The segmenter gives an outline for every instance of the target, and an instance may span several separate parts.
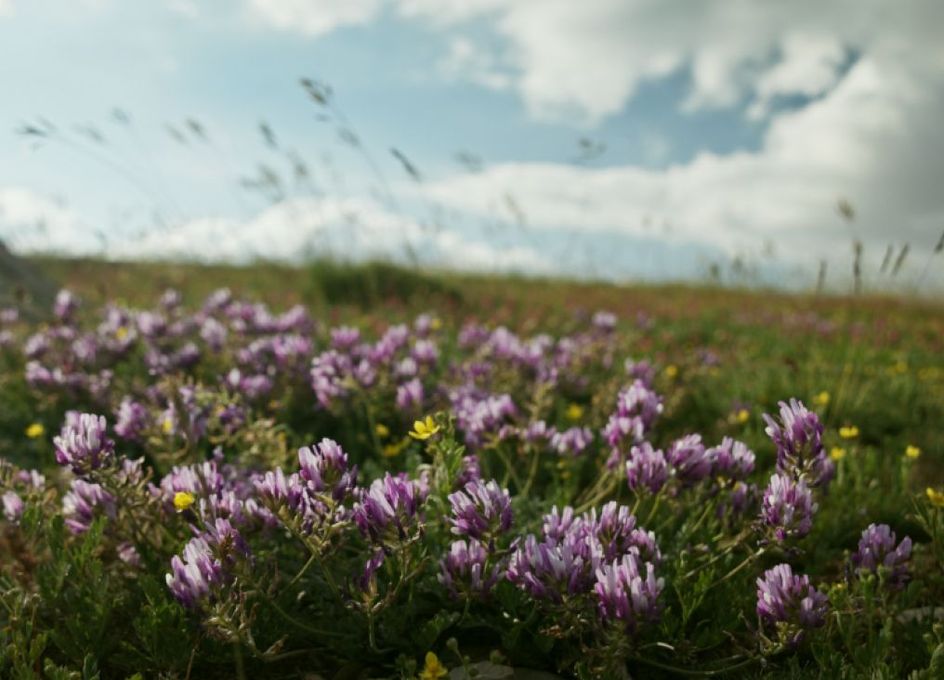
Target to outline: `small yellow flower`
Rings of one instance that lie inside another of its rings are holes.
[[[419,440],[426,440],[438,432],[439,432],[440,428],[433,420],[432,416],[428,416],[423,420],[418,420],[414,422],[413,430],[409,432],[409,436]]]
[[[188,509],[195,501],[195,496],[188,492],[176,492],[173,499],[174,506],[177,512],[182,512]]]
[[[839,447],[833,447],[830,452],[830,456],[832,460],[837,462],[843,459],[846,455],[846,449]]]
[[[859,433],[859,429],[855,426],[844,426],[839,428],[839,434],[842,439],[853,439],[858,437]]]
[[[908,445],[905,449],[904,454],[907,458],[913,460],[919,458],[921,454],[921,450],[919,447],[912,445]]]
[[[382,455],[385,457],[390,458],[398,456],[401,452],[403,447],[402,443],[392,443],[384,446],[382,450]]]
[[[675,378],[678,374],[679,370],[676,365],[672,364],[667,366],[664,370],[666,376],[670,378]]]
[[[567,409],[566,416],[569,420],[574,421],[578,421],[582,418],[584,413],[584,409],[580,405],[575,403],[571,403]]]
[[[931,504],[937,507],[944,507],[944,492],[940,492],[930,487],[926,489],[927,496]]]
[[[375,431],[376,435],[380,438],[385,438],[389,436],[390,432],[389,428],[382,423],[378,423],[375,427]]]
[[[40,423],[34,422],[25,429],[25,433],[27,437],[33,439],[38,438],[44,435],[45,430],[44,426]]]
[[[735,414],[735,419],[737,423],[742,424],[746,423],[750,417],[750,411],[744,408],[740,408]]]
[[[435,653],[429,651],[425,657],[425,664],[419,676],[419,680],[440,680],[448,675],[448,670],[439,660]]]
[[[161,426],[164,434],[170,434],[173,432],[175,424],[173,418],[167,417],[163,419]]]
[[[830,393],[827,391],[822,391],[814,396],[813,401],[815,405],[822,408],[827,406],[830,401]]]
[[[122,341],[128,336],[129,330],[126,326],[119,326],[115,331],[115,336],[117,340]]]
[[[430,328],[434,331],[439,330],[442,326],[442,321],[437,317],[433,317],[430,322]]]

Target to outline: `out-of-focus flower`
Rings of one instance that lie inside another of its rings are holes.
[[[191,493],[184,491],[179,491],[174,494],[173,501],[174,506],[177,512],[182,512],[188,509],[195,501],[195,496]]]
[[[944,507],[944,493],[936,490],[930,487],[926,488],[926,494],[931,504],[937,507]]]
[[[743,424],[747,422],[750,418],[750,412],[747,408],[742,408],[737,410],[734,414],[734,421],[739,424]]]
[[[568,407],[565,413],[566,417],[570,420],[575,422],[580,420],[584,416],[584,411],[583,407],[575,403],[571,403]]]
[[[776,540],[782,542],[790,538],[800,538],[808,534],[812,526],[812,518],[818,507],[812,500],[812,493],[803,479],[796,481],[785,475],[774,473],[764,494],[762,508],[762,519],[771,530]]]
[[[797,645],[802,639],[806,631],[823,625],[828,607],[828,598],[811,585],[807,575],[794,574],[790,564],[780,564],[765,572],[763,577],[757,579],[757,613],[765,624],[776,626],[785,643]]]
[[[45,434],[45,428],[43,424],[35,422],[28,426],[25,430],[25,435],[29,438],[33,439],[41,437]]]
[[[673,364],[669,364],[671,365],[666,366],[664,370],[665,375],[670,379],[674,379],[678,375],[679,371],[678,367]]]
[[[448,675],[448,669],[441,663],[436,654],[430,651],[425,655],[424,666],[419,676],[419,680],[440,680]]]
[[[863,531],[858,546],[858,550],[851,557],[852,565],[860,572],[878,572],[880,568],[888,571],[888,583],[893,588],[899,588],[903,586],[909,575],[909,563],[912,547],[912,540],[906,536],[896,547],[896,535],[887,524],[873,524]]]
[[[115,516],[115,498],[99,484],[89,483],[81,479],[72,480],[70,491],[63,498],[63,513],[66,525],[74,534],[81,534],[88,530],[99,512],[110,518]]]
[[[59,464],[69,466],[77,474],[84,474],[101,467],[112,458],[114,450],[114,443],[106,434],[107,425],[105,417],[87,413],[70,412],[59,436],[55,437],[53,441],[56,451],[56,459]]]
[[[715,474],[719,474],[729,478],[740,479],[746,478],[754,471],[755,463],[755,454],[744,443],[725,436],[721,444],[707,451],[706,455],[712,462]]]
[[[395,402],[398,409],[402,411],[414,411],[422,409],[424,398],[424,388],[422,383],[417,377],[397,387],[396,397]]]
[[[436,424],[431,416],[426,416],[425,420],[416,420],[413,426],[413,430],[409,432],[409,436],[418,440],[426,440],[440,431],[440,427]]]
[[[827,391],[821,391],[813,397],[813,404],[820,408],[825,408],[830,402],[830,393]]]
[[[922,452],[920,448],[916,446],[908,444],[905,449],[904,454],[907,459],[914,460],[920,457]]]
[[[859,435],[859,431],[858,427],[854,426],[844,426],[839,428],[839,434],[841,438],[846,440],[853,439],[857,438]]]
[[[627,481],[630,489],[637,492],[644,489],[656,494],[663,487],[668,478],[668,469],[664,454],[661,450],[654,449],[650,443],[644,442],[639,445],[632,447],[626,466]]]
[[[832,447],[830,451],[830,457],[833,461],[838,462],[842,460],[846,457],[847,453],[846,449],[841,447]]]
[[[378,423],[375,427],[375,433],[379,438],[384,439],[390,435],[390,431],[388,427],[382,423]]]
[[[54,303],[54,313],[61,321],[66,322],[71,321],[73,316],[79,305],[77,297],[69,290],[64,288],[58,291]]]
[[[696,434],[691,434],[676,440],[669,448],[666,454],[666,459],[673,467],[677,478],[684,483],[693,484],[703,480],[711,474],[712,468],[711,452],[705,448],[700,435]]]
[[[2,496],[3,514],[8,521],[14,523],[18,521],[24,510],[24,503],[20,496],[15,491],[6,491]]]
[[[127,396],[122,399],[117,411],[114,429],[116,434],[124,439],[133,441],[139,439],[148,425],[149,419],[149,412],[145,405]]]
[[[551,446],[560,455],[568,455],[573,457],[577,457],[584,453],[593,441],[593,431],[586,427],[572,427],[562,432],[555,432],[551,437]]]

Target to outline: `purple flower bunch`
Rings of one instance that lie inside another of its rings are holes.
[[[529,534],[512,554],[507,570],[507,579],[537,599],[559,604],[568,599],[596,596],[598,611],[605,620],[620,620],[630,625],[657,612],[655,601],[663,583],[655,579],[654,565],[661,559],[654,535],[636,526],[636,520],[627,507],[611,502],[602,508],[599,514],[594,510],[578,517],[569,506],[561,512],[555,507],[544,519],[542,540]],[[622,600],[635,597],[635,604],[627,604]]]
[[[614,468],[630,446],[642,442],[663,410],[662,398],[642,380],[638,379],[618,394],[616,411],[611,415],[603,432],[604,437],[613,452],[608,465]]]
[[[233,574],[233,567],[239,559],[248,557],[249,549],[239,532],[225,519],[219,518],[189,541],[180,555],[173,556],[171,560],[171,572],[166,574],[165,580],[173,595],[180,603],[189,608],[195,608],[214,597],[221,586],[229,582]]]
[[[299,448],[298,455],[300,470],[299,474],[311,492],[328,494],[336,502],[340,502],[354,491],[358,474],[357,466],[351,466],[347,455],[336,441],[325,438],[317,445]]]
[[[753,472],[755,467],[755,455],[746,444],[729,437],[724,437],[721,444],[708,450],[707,455],[711,459],[713,467],[713,473],[730,479],[743,480],[750,476]]]
[[[803,478],[796,480],[784,474],[776,473],[771,476],[770,482],[763,496],[761,516],[768,530],[776,541],[783,542],[789,539],[801,538],[810,532],[812,525],[812,519],[819,506],[813,501],[812,492]]]
[[[105,417],[92,414],[69,411],[66,416],[60,435],[54,438],[56,461],[61,465],[70,467],[76,474],[83,475],[113,462],[114,450],[114,441],[107,436],[107,423]]]
[[[103,488],[100,484],[88,482],[82,479],[73,479],[70,489],[63,498],[62,507],[66,525],[73,534],[81,534],[87,532],[97,516],[105,516],[112,520],[115,516],[116,508],[115,497]]]
[[[355,523],[363,535],[375,543],[382,544],[407,540],[418,527],[428,490],[425,486],[408,478],[403,474],[394,476],[387,473],[383,478],[374,480],[368,489],[359,489],[352,514]]]
[[[513,520],[510,496],[507,489],[502,489],[494,479],[484,482],[480,479],[468,483],[460,490],[448,495],[451,511],[450,521],[452,534],[485,541],[492,547],[496,539],[511,528]]]
[[[440,569],[437,578],[453,598],[485,597],[502,577],[502,565],[480,541],[471,538],[467,540],[457,540],[451,543],[448,553],[440,560]]]
[[[806,408],[802,403],[792,398],[789,403],[779,401],[779,421],[764,413],[763,418],[767,425],[765,432],[771,437],[777,448],[777,472],[798,478],[804,477],[810,486],[827,485],[835,473],[835,466],[827,455],[822,440],[824,428],[817,415]]]
[[[909,578],[909,566],[912,548],[912,540],[907,536],[896,546],[896,534],[888,525],[872,523],[862,533],[857,550],[851,557],[852,566],[857,573],[884,573],[886,581],[892,589],[901,589]]]
[[[793,573],[791,565],[782,563],[766,571],[763,577],[757,579],[757,613],[764,624],[776,627],[782,643],[795,645],[802,641],[805,632],[823,625],[828,607],[828,600],[826,596],[811,585],[808,576]]]
[[[601,618],[608,622],[620,622],[630,630],[635,630],[641,622],[657,622],[660,610],[658,599],[664,587],[664,579],[656,577],[654,564],[642,561],[636,553],[628,553],[618,560],[602,565],[596,572],[596,581],[594,589]]]
[[[665,456],[661,450],[655,448],[648,442],[643,442],[638,445],[632,447],[626,465],[626,474],[629,488],[635,492],[646,490],[652,493],[658,493],[668,481],[669,471]]]
[[[666,458],[672,467],[676,478],[684,485],[693,485],[709,477],[712,473],[713,463],[712,452],[704,446],[701,435],[691,434],[683,437],[672,443],[666,453]]]

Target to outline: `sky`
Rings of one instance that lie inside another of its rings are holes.
[[[727,281],[801,288],[813,286],[823,261],[832,287],[848,286],[858,240],[866,285],[931,290],[944,288],[944,254],[934,252],[944,231],[944,138],[939,129],[944,116],[944,4],[937,0],[727,1],[639,0],[0,0],[0,237],[17,252],[53,252],[111,257],[228,260],[380,257],[423,266],[616,280],[702,279],[712,273]]]

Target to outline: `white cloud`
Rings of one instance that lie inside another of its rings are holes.
[[[0,236],[21,252],[59,251],[82,255],[103,254],[115,258],[179,258],[212,261],[246,262],[258,257],[296,262],[311,256],[328,256],[356,261],[379,258],[402,262],[416,261],[424,265],[462,270],[548,272],[552,266],[544,256],[526,246],[499,247],[454,231],[426,229],[413,220],[393,214],[367,199],[294,199],[275,204],[247,220],[213,217],[190,220],[163,228],[154,227],[139,235],[113,233],[104,241],[92,235],[93,230],[67,208],[22,188],[0,188]]]
[[[383,6],[385,0],[249,0],[249,7],[254,16],[279,29],[296,31],[312,36],[323,35],[341,27],[368,23],[377,17]]]
[[[439,66],[446,77],[452,79],[464,79],[481,85],[490,89],[499,90],[508,88],[512,83],[512,78],[510,74],[500,70],[494,57],[487,51],[480,48],[467,38],[463,37],[456,37],[450,43],[449,52]]]
[[[872,251],[883,251],[888,243],[910,242],[913,253],[930,250],[944,227],[944,208],[938,180],[944,173],[944,139],[935,131],[944,111],[944,60],[929,55],[935,65],[873,56],[862,56],[837,85],[818,101],[773,119],[760,150],[722,155],[703,153],[688,163],[657,171],[628,166],[593,169],[555,164],[507,163],[486,168],[485,172],[442,180],[429,186],[432,197],[451,206],[482,214],[495,210],[501,196],[510,194],[526,215],[529,226],[547,229],[573,227],[588,233],[613,232],[637,237],[656,235],[677,244],[694,244],[735,254],[760,254],[770,241],[781,259],[813,265],[820,256],[847,261],[852,238],[860,238]],[[849,199],[857,209],[857,219],[848,226],[834,210],[840,196]],[[782,88],[794,87],[784,78]]]

